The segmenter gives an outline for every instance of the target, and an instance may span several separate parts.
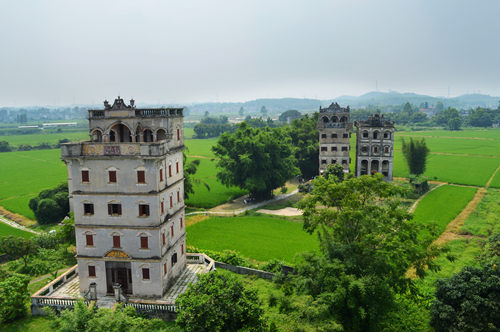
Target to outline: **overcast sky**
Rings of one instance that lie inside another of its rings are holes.
[[[259,98],[290,97],[327,99],[345,95],[359,95],[376,89],[376,81],[380,91],[416,92],[438,96],[457,95],[476,92],[500,96],[500,1],[422,0],[332,1],[212,0],[140,1],[0,0],[0,106],[27,105],[55,105],[99,103],[106,98],[111,100],[118,94],[127,99],[133,96],[138,103],[188,103],[206,101],[244,101]]]

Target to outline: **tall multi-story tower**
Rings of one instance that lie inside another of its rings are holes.
[[[80,292],[86,293],[90,283],[96,283],[97,295],[112,294],[114,285],[120,284],[123,292],[134,297],[161,297],[186,266],[185,241],[183,167],[183,108],[171,108],[141,109],[135,107],[133,99],[128,106],[119,96],[112,105],[105,101],[103,110],[89,110],[90,141],[63,144],[62,149],[62,158],[67,165],[71,206],[74,213]]]
[[[387,181],[392,181],[393,175],[393,158],[394,136],[394,123],[384,119],[383,115],[376,114],[369,117],[368,121],[363,121],[355,122],[356,129],[356,176],[371,174],[375,172],[382,173]]]
[[[332,103],[329,107],[325,108],[320,107],[319,119],[317,127],[319,131],[319,173],[322,174],[329,164],[339,163],[343,166],[345,171],[349,172],[350,157],[349,153],[350,149],[350,135],[352,128],[352,124],[350,121],[350,109],[348,105],[346,108],[340,107],[338,103]]]

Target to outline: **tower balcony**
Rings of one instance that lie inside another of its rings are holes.
[[[154,157],[159,157],[183,148],[183,146],[177,147],[170,149],[167,140],[158,142],[97,142],[87,141],[66,143],[61,145],[62,158],[82,157],[83,156],[89,157],[114,156],[121,156]]]

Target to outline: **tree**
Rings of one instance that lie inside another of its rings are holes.
[[[440,112],[444,110],[444,106],[442,102],[440,101],[438,101],[435,106],[435,108],[436,112]]]
[[[8,152],[12,151],[12,148],[10,147],[8,142],[6,141],[0,141],[0,152]]]
[[[491,267],[478,268],[474,267],[465,267],[462,271],[447,279],[438,279],[436,283],[436,296],[431,308],[431,324],[437,332],[444,331],[500,331],[500,271]]]
[[[15,274],[0,282],[0,322],[9,322],[26,315],[27,309],[26,305],[29,301],[30,297],[28,290],[29,277],[19,274]]]
[[[280,128],[266,129],[251,128],[243,121],[234,134],[223,133],[217,143],[212,149],[218,159],[217,163],[218,169],[217,177],[225,186],[236,186],[249,191],[252,196],[258,199],[266,199],[272,197],[273,190],[284,185],[287,180],[298,174],[298,170],[295,166],[296,161],[293,155],[290,137]]]
[[[426,145],[425,138],[420,139],[422,140],[410,138],[410,142],[406,142],[403,138],[402,143],[402,151],[404,155],[408,165],[411,174],[420,175],[425,172],[427,158],[429,151]]]
[[[183,329],[187,331],[237,331],[242,329],[249,330],[262,330],[264,326],[262,318],[263,311],[260,307],[260,302],[258,298],[256,290],[245,288],[242,282],[235,277],[228,274],[220,274],[216,272],[212,272],[204,275],[201,275],[198,282],[190,285],[186,292],[180,295],[176,301],[181,309],[177,317],[177,324]]]
[[[42,224],[54,223],[62,221],[69,212],[69,196],[67,183],[63,183],[54,188],[41,191],[37,197],[32,198],[29,202],[29,208],[33,211],[38,222]]]
[[[329,164],[323,174],[324,177],[328,179],[331,176],[333,176],[335,180],[336,181],[340,182],[344,181],[345,172],[344,171],[344,167],[337,163],[335,164]]]
[[[47,310],[51,319],[51,325],[52,331],[61,332],[79,331],[106,332],[114,331],[118,332],[135,331],[139,332],[144,331],[167,331],[169,330],[165,323],[159,319],[152,319],[144,318],[138,315],[133,307],[125,307],[119,306],[113,310],[101,308],[95,310],[87,306],[82,300],[76,302],[73,310],[63,310],[60,315],[56,316],[54,311],[50,309]]]
[[[24,266],[27,267],[27,261],[29,256],[35,254],[38,250],[38,246],[33,240],[26,238],[10,235],[8,236],[4,236],[0,238],[0,251],[15,259],[22,258],[24,262]]]
[[[319,169],[319,133],[316,127],[318,118],[318,114],[317,112],[310,116],[306,114],[302,118],[293,120],[288,129],[288,135],[290,136],[295,158],[297,162],[297,166],[300,170],[302,177],[309,179],[318,175]]]
[[[299,111],[295,110],[290,110],[283,112],[279,117],[279,121],[282,122],[290,122],[295,119],[298,119],[302,117],[302,115]]]
[[[460,128],[462,124],[462,122],[460,118],[451,118],[448,120],[447,127],[450,130],[456,131],[461,129]]]
[[[331,312],[347,331],[367,331],[376,330],[384,314],[390,311],[394,301],[394,294],[403,294],[414,289],[412,280],[406,276],[407,269],[414,267],[418,277],[423,277],[427,270],[435,271],[439,268],[433,260],[441,252],[438,248],[431,245],[433,232],[426,236],[421,233],[423,226],[414,221],[402,204],[399,197],[406,193],[403,188],[391,183],[384,182],[381,173],[370,176],[363,176],[338,182],[332,177],[320,177],[313,181],[313,191],[298,205],[303,211],[304,229],[309,232],[318,232],[322,257],[315,263],[306,258],[297,268],[296,284],[299,291],[331,304]]]

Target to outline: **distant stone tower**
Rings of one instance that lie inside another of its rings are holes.
[[[356,176],[371,174],[375,172],[382,173],[387,181],[392,181],[393,175],[393,158],[394,136],[394,123],[384,119],[383,115],[375,114],[366,121],[355,122],[356,130]]]
[[[340,107],[338,103],[332,103],[329,107],[325,108],[320,107],[319,117],[317,127],[319,131],[319,173],[322,174],[326,169],[328,165],[337,163],[341,164],[346,172],[349,172],[350,156],[350,135],[352,128],[352,124],[350,121],[350,109],[348,105],[346,108]]]
[[[62,144],[62,158],[67,165],[70,199],[75,221],[79,285],[81,293],[87,293],[90,283],[95,283],[98,296],[113,294],[114,286],[120,285],[123,292],[132,296],[158,298],[166,292],[175,278],[182,273],[186,265],[185,244],[183,154],[183,108],[137,109],[132,99],[127,106],[119,96],[111,106],[106,100],[102,110],[89,110],[90,141]]]

